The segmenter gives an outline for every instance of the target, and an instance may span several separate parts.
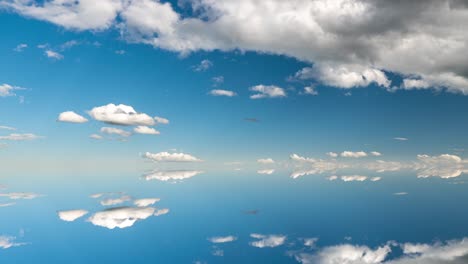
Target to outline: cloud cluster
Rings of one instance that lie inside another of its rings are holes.
[[[392,241],[387,242],[386,244],[375,248],[374,249],[364,245],[354,245],[348,244],[334,245],[321,248],[312,253],[304,252],[300,252],[292,254],[298,262],[305,264],[328,264],[333,263],[362,264],[460,264],[465,263],[468,256],[468,240],[465,238],[460,240],[454,240],[443,242],[436,242],[432,244],[399,243]],[[393,251],[396,246],[401,253]]]
[[[303,70],[300,74],[327,85],[347,89],[375,84],[390,90],[401,89],[439,89],[468,94],[467,63],[464,59],[467,54],[468,33],[460,26],[468,22],[468,5],[460,0],[394,1],[340,0],[309,1],[305,0],[284,1],[272,0],[267,2],[252,0],[186,1],[175,9],[170,3],[150,0],[101,0],[97,6],[94,1],[36,1],[8,0],[0,3],[2,8],[16,12],[24,16],[50,22],[71,30],[104,30],[117,26],[125,39],[184,54],[201,50],[208,51],[219,50],[224,51],[241,50],[284,55],[308,62],[312,65]],[[402,84],[391,84],[386,72],[399,73],[403,78]],[[197,71],[203,71],[211,66],[207,60],[193,68]]]
[[[110,229],[121,228],[119,229],[126,228],[133,226],[137,222],[148,218],[152,216],[160,216],[169,213],[169,209],[165,208],[159,209],[150,206],[161,200],[158,198],[142,198],[133,200],[135,207],[131,206],[112,207],[94,213],[86,220],[94,225]],[[96,199],[107,196],[112,196],[117,194],[123,195],[115,198],[108,198],[100,201],[100,204],[106,206],[113,206],[132,201],[133,197],[126,195],[124,195],[120,192],[118,193],[97,193],[90,196],[91,198]],[[61,220],[69,222],[72,222],[80,218],[89,213],[87,210],[79,209],[75,210],[57,211],[58,215]]]

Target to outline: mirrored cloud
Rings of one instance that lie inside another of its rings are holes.
[[[151,180],[168,181],[181,181],[185,179],[191,178],[199,174],[203,173],[203,171],[195,170],[168,170],[166,171],[154,171],[147,174],[142,177],[147,181]]]
[[[42,195],[34,193],[26,192],[14,192],[10,193],[0,193],[0,197],[6,197],[13,200],[32,199],[42,196]]]
[[[155,211],[154,216],[158,216],[167,214],[171,211],[167,208],[162,208],[164,209],[159,209]]]
[[[128,131],[122,129],[111,127],[102,127],[100,130],[101,133],[112,135],[118,135],[124,137],[128,137],[132,135],[132,133]]]
[[[111,206],[121,204],[128,201],[132,200],[132,197],[127,195],[122,196],[117,198],[109,198],[101,201],[100,204],[103,206]]]
[[[421,163],[418,166],[418,177],[423,178],[431,177],[432,176],[444,178],[450,178],[457,177],[464,173],[468,173],[468,160],[462,160],[459,156],[447,154],[443,154],[438,156],[420,155],[416,156]]]

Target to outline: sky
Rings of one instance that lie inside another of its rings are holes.
[[[74,255],[74,263],[91,263],[79,252],[90,251],[102,264],[122,258],[101,255],[89,246],[74,243],[96,239],[107,244],[102,253],[116,247],[112,233],[94,234],[88,222],[104,230],[120,230],[131,254],[124,260],[144,263],[154,257],[145,243],[154,243],[169,250],[160,256],[162,263],[263,263],[464,263],[468,257],[467,228],[461,222],[468,219],[464,189],[468,168],[466,132],[468,128],[468,81],[467,44],[468,2],[461,0],[425,1],[307,0],[181,0],[177,1],[139,0],[43,0],[0,0],[0,183],[0,210],[11,217],[1,221],[6,230],[0,230],[0,257],[12,263],[25,263],[48,256],[43,250],[60,244],[68,237],[76,240],[50,263],[60,263]],[[374,229],[368,223],[396,223],[400,221],[408,225],[394,233]],[[77,230],[59,226],[64,235],[46,239],[47,230],[56,223],[77,224]],[[380,211],[372,199],[391,208],[385,219],[369,212]],[[193,216],[194,222],[188,233],[171,232]],[[363,199],[369,213],[353,217],[349,210],[364,210],[359,200]],[[163,238],[137,240],[147,229]],[[218,223],[195,215],[198,211],[224,220]],[[431,219],[424,230],[414,230],[414,223]],[[293,227],[283,213],[301,220]],[[177,256],[176,247],[191,248],[182,256]],[[183,193],[193,201],[193,208],[183,203]],[[272,248],[270,253],[258,253],[251,248]],[[164,219],[160,225],[147,223],[150,218]],[[231,212],[219,204],[218,197],[233,208]],[[231,185],[240,197],[227,194]],[[221,226],[233,228],[237,232],[226,232]],[[434,204],[434,213],[423,209]],[[344,219],[359,223],[352,227]],[[230,250],[222,246],[235,244]],[[339,203],[344,196],[349,202]],[[34,219],[27,215],[36,212]]]

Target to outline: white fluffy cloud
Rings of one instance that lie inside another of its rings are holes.
[[[199,174],[203,173],[203,171],[191,170],[172,170],[168,171],[154,171],[147,174],[142,177],[147,181],[151,180],[168,181],[179,181],[193,177]]]
[[[71,222],[76,220],[77,219],[82,217],[88,213],[88,211],[79,209],[80,210],[75,210],[59,211],[57,212],[60,219],[64,221]]]
[[[373,151],[369,153],[373,156],[381,156],[382,154],[381,153],[376,151]]]
[[[215,243],[225,243],[232,242],[238,239],[237,238],[237,237],[231,235],[229,236],[222,236],[212,237],[208,239],[210,242]]]
[[[102,211],[96,213],[89,217],[88,221],[97,226],[105,227],[109,229],[120,228],[125,228],[133,226],[135,222],[146,219],[153,215],[155,213],[155,209],[150,207],[120,207],[116,208],[112,208]]]
[[[128,126],[133,125],[152,126],[157,122],[151,117],[148,114],[136,112],[133,107],[122,104],[117,105],[113,104],[108,104],[108,105],[97,107],[95,107],[87,113],[94,119],[103,122],[116,125],[123,125]]]
[[[266,235],[253,233],[253,234],[249,235],[253,238],[257,240],[250,243],[251,246],[261,248],[270,247],[268,248],[277,247],[283,245],[286,241],[287,237],[283,235]]]
[[[333,152],[329,152],[327,153],[326,153],[329,157],[334,158],[338,157],[338,153]]]
[[[145,152],[143,156],[148,159],[150,159],[157,162],[198,162],[203,161],[189,154],[181,153],[175,153],[163,152],[155,153]]]
[[[353,151],[345,151],[340,154],[341,157],[352,158],[359,158],[366,157],[367,155],[367,153],[363,151],[351,152]]]
[[[233,97],[237,95],[235,92],[228,90],[216,89],[214,89],[210,91],[209,94],[215,96],[220,96]]]
[[[202,72],[207,70],[213,66],[213,62],[210,61],[210,60],[204,59],[206,60],[202,60],[198,65],[193,66],[193,70],[197,72]],[[174,20],[178,18],[177,17],[174,13],[167,12],[167,14],[174,14],[172,17]],[[163,28],[157,26],[159,30],[163,30]],[[170,25],[164,25],[167,26],[172,26]]]
[[[72,111],[67,111],[59,114],[59,116],[57,120],[61,122],[79,123],[83,123],[88,122],[88,120],[82,116]]]
[[[141,134],[155,135],[159,135],[160,133],[160,132],[153,128],[145,126],[136,126],[133,131],[136,133]]]
[[[249,90],[255,93],[249,97],[252,99],[273,98],[283,97],[287,96],[285,91],[284,89],[277,86],[271,85],[255,85],[257,86],[250,87]]]
[[[127,137],[131,136],[131,132],[122,129],[111,127],[102,127],[100,130],[101,133],[112,135],[118,135],[123,137]]]
[[[14,49],[14,51],[19,52],[21,52],[28,47],[28,45],[24,43],[20,43],[22,44],[18,44]]]

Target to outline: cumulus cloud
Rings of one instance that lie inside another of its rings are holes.
[[[145,198],[143,199],[138,199],[133,201],[134,205],[138,207],[147,207],[156,203],[160,201],[160,198]]]
[[[112,135],[118,135],[123,137],[127,137],[131,136],[132,133],[128,131],[122,129],[111,127],[102,127],[100,130],[101,133]]]
[[[151,160],[158,162],[198,162],[203,161],[189,154],[181,153],[173,153],[165,152],[153,153],[147,152],[142,156],[144,157]]]
[[[381,153],[376,151],[373,151],[369,153],[373,156],[381,156],[382,154]]]
[[[293,254],[297,261],[304,264],[328,264],[333,263],[362,264],[455,264],[460,264],[465,263],[468,256],[468,240],[465,238],[458,240],[452,240],[444,242],[439,241],[432,244],[420,243],[416,244],[412,243],[397,243],[393,241],[389,241],[385,245],[377,247],[373,249],[364,245],[355,245],[347,244],[330,246],[322,248],[313,253],[300,252]],[[392,248],[397,247],[401,248],[401,253],[394,252]]]
[[[220,96],[233,97],[237,95],[235,92],[228,90],[216,89],[214,89],[210,91],[209,94],[215,96]]]
[[[286,241],[287,237],[283,235],[266,235],[253,233],[253,234],[249,235],[253,238],[258,240],[250,243],[251,246],[259,248],[264,248],[268,247],[270,248],[277,247],[283,245]]]
[[[0,6],[9,8],[28,17],[32,17],[37,19],[47,21],[59,25],[68,29],[85,30],[101,30],[110,27],[113,23],[118,10],[122,9],[122,2],[119,0],[101,0],[97,6],[94,1],[87,0],[83,1],[63,1],[57,0],[47,1],[41,4],[35,2],[14,0],[12,1],[5,1],[0,4]]]
[[[354,152],[350,151],[345,151],[340,154],[341,157],[352,158],[359,158],[366,157],[367,155],[367,153],[363,151]]]
[[[250,87],[249,90],[255,93],[249,97],[252,99],[273,98],[283,97],[287,96],[285,91],[284,89],[277,86],[271,85],[255,85],[257,86]]]
[[[193,170],[171,170],[167,171],[154,171],[147,174],[142,177],[147,181],[151,180],[168,181],[179,181],[193,177],[199,174],[203,173],[203,171]]]
[[[275,162],[273,159],[269,158],[266,158],[262,159],[258,159],[257,162],[261,164],[274,164]]]
[[[210,242],[215,243],[225,243],[232,242],[238,239],[237,238],[237,237],[231,235],[229,236],[222,236],[212,237],[208,239]]]
[[[150,207],[115,207],[117,208],[112,208],[101,211],[94,214],[88,218],[88,221],[97,226],[105,227],[109,229],[120,228],[127,228],[133,226],[135,222],[143,220],[148,218],[155,213],[155,209]]]
[[[57,120],[61,122],[79,123],[83,123],[88,122],[88,120],[82,116],[72,111],[67,111],[59,114],[59,116]]]
[[[59,211],[57,212],[60,219],[64,221],[71,222],[76,220],[77,219],[82,217],[88,213],[88,211],[79,209],[81,210],[75,210]]]
[[[133,131],[136,133],[141,134],[155,135],[159,135],[160,133],[160,132],[153,128],[145,126],[136,126]]]
[[[130,106],[122,104],[117,105],[113,104],[108,104],[108,105],[97,107],[95,107],[87,113],[93,118],[93,119],[110,124],[128,126],[135,125],[150,126],[155,125],[156,121],[151,117],[148,114],[136,112],[134,108]]]
[[[334,158],[338,157],[338,153],[333,152],[329,152],[327,153],[326,153],[329,157]]]
[[[296,73],[295,77],[303,80],[312,79],[317,80],[328,86],[346,89],[358,87],[365,87],[373,83],[384,87],[389,88],[391,83],[384,72],[378,69],[377,69],[356,64],[349,64],[319,63],[311,67],[304,68]]]
[[[0,236],[0,248],[5,249],[7,249],[13,247],[21,246],[27,244],[25,243],[21,243],[15,242],[16,238],[15,237],[7,236]]]
[[[8,84],[1,84],[0,87],[0,97],[4,97],[13,96],[17,95],[14,92],[14,91],[19,90],[23,90],[25,89],[17,86],[13,86]]]

